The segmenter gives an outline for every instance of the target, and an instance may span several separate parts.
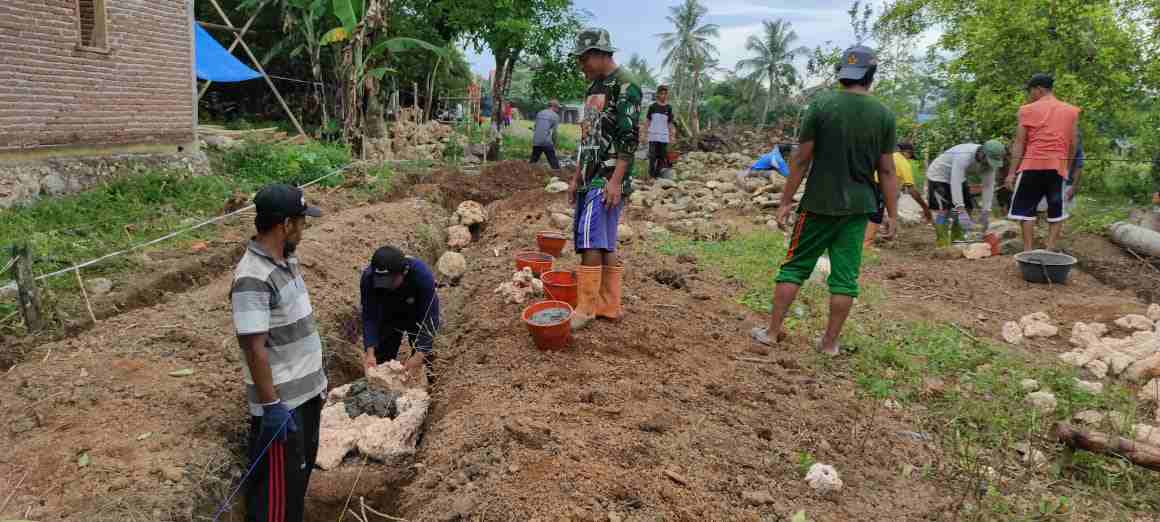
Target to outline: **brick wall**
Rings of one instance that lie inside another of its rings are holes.
[[[80,27],[77,10],[78,0],[0,0],[0,154],[63,146],[99,147],[145,145],[187,144],[194,141],[194,101],[191,59],[191,31],[186,2],[191,0],[104,0],[107,13],[106,31],[107,53],[80,48]]]

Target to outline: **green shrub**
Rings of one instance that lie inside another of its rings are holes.
[[[250,143],[226,151],[221,158],[223,173],[244,185],[237,188],[248,191],[266,184],[279,182],[300,185],[320,177],[349,162],[351,157],[345,148],[337,145],[313,142],[302,145],[262,143]],[[321,182],[325,186],[335,186],[341,182],[341,176],[335,176]]]

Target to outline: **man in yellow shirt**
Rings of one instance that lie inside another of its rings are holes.
[[[893,155],[895,170],[899,185],[901,190],[905,190],[922,208],[925,222],[932,223],[932,212],[915,184],[910,160],[914,158],[914,147],[912,143],[902,142],[897,144],[897,150]],[[872,244],[883,216],[881,207],[878,212],[870,217],[870,222],[867,227],[864,238],[864,248]]]

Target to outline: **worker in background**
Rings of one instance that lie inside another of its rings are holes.
[[[664,85],[659,85],[656,91],[656,101],[649,106],[643,124],[641,134],[648,137],[649,176],[654,179],[660,177],[661,170],[669,167],[667,154],[669,142],[675,141],[676,133],[672,106],[668,104],[668,87]]]
[[[608,32],[601,28],[586,28],[579,32],[576,46],[572,53],[590,84],[587,90],[578,167],[569,187],[570,198],[576,205],[574,220],[574,245],[582,259],[578,272],[578,303],[571,325],[574,330],[584,327],[597,317],[618,321],[622,316],[621,287],[624,267],[616,253],[619,221],[624,199],[631,191],[630,182],[635,153],[638,146],[641,91],[616,64]]]
[[[1071,159],[1075,157],[1078,135],[1079,108],[1058,100],[1053,93],[1053,77],[1046,74],[1035,74],[1027,84],[1027,95],[1031,102],[1019,108],[1016,136],[1012,149],[1013,162],[1005,182],[1013,192],[1009,219],[1021,221],[1024,252],[1033,249],[1035,224],[1039,200],[1046,198],[1049,233],[1046,245],[1047,250],[1054,250],[1062,230],[1062,223],[1069,217],[1064,204],[1064,184],[1069,175]]]
[[[950,239],[949,230],[956,222],[964,232],[973,228],[976,224],[969,213],[975,209],[974,201],[971,197],[967,180],[969,175],[979,175],[982,180],[982,195],[981,210],[976,214],[984,231],[989,225],[989,215],[995,199],[995,180],[1004,162],[1006,147],[999,140],[990,140],[982,144],[966,143],[954,146],[940,154],[930,165],[926,171],[930,207],[934,212],[936,231],[944,241]]]
[[[896,175],[902,190],[906,191],[922,208],[924,220],[928,224],[932,222],[932,213],[930,208],[915,185],[910,160],[914,158],[915,152],[913,144],[906,142],[898,143],[898,149],[892,156],[894,163]],[[884,215],[884,208],[880,205],[878,211],[870,217],[864,240],[864,247],[870,246],[877,235],[877,231],[882,222]]]
[[[246,494],[247,521],[303,521],[305,497],[318,448],[320,417],[328,382],[322,361],[322,346],[300,264],[294,253],[305,226],[306,216],[319,217],[321,210],[307,205],[301,189],[290,185],[277,184],[264,187],[254,197],[256,234],[249,242],[242,258],[235,269],[230,296],[234,328],[244,356],[244,378],[250,418],[248,449],[252,472]]]
[[[890,240],[896,232],[898,188],[893,157],[896,146],[895,115],[870,93],[878,61],[872,49],[857,45],[843,52],[837,74],[841,89],[825,94],[810,104],[803,122],[798,149],[791,159],[791,173],[782,194],[776,220],[784,227],[788,223],[795,193],[803,180],[808,180],[791,236],[791,244],[777,276],[769,327],[751,329],[752,340],[770,348],[780,340],[782,324],[803,283],[810,277],[820,256],[828,250],[832,272],[827,280],[831,296],[828,324],[816,350],[834,356],[840,353],[838,339],[859,290],[858,281],[862,257],[864,236],[869,217],[884,205],[883,237]]]
[[[551,99],[546,108],[537,113],[534,124],[532,150],[530,161],[531,165],[537,163],[541,154],[545,155],[551,168],[556,171],[560,167],[556,154],[555,146],[560,119],[559,112],[560,108],[559,103],[556,99]]]
[[[431,374],[433,339],[440,325],[440,311],[434,276],[429,268],[422,261],[405,255],[396,247],[384,246],[375,251],[368,266],[363,270],[360,280],[360,294],[364,347],[364,365],[369,368],[398,358],[402,341],[405,335],[414,350],[403,364],[409,375],[421,366],[426,366],[429,379]]]

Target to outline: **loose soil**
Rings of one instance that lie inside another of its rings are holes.
[[[751,328],[765,319],[736,302],[742,285],[687,257],[659,255],[654,244],[639,240],[623,246],[626,318],[617,323],[602,321],[575,335],[567,352],[537,352],[515,306],[493,291],[514,271],[514,253],[535,248],[535,232],[551,229],[548,207],[567,207],[563,196],[543,193],[546,170],[506,161],[475,177],[449,171],[435,172],[412,192],[425,198],[379,203],[328,214],[309,230],[300,252],[324,342],[332,386],[360,377],[357,274],[374,248],[390,242],[410,251],[435,251],[429,230],[446,228],[448,211],[467,198],[487,204],[490,220],[477,241],[463,250],[470,269],[457,286],[440,289],[445,324],[438,339],[433,405],[414,465],[387,466],[353,462],[334,472],[316,473],[311,485],[308,521],[335,521],[352,491],[377,509],[410,520],[609,520],[752,520],[785,519],[804,509],[812,520],[953,520],[966,485],[905,475],[901,464],[936,467],[946,457],[906,410],[890,410],[858,395],[851,371],[812,353],[809,340],[795,336],[765,364],[741,360]],[[103,520],[197,520],[211,515],[239,478],[246,417],[236,344],[230,331],[228,269],[150,306],[106,318],[87,331],[49,343],[0,378],[1,480],[17,488],[0,518]],[[1074,271],[1068,285],[1025,284],[1010,258],[940,261],[927,256],[927,233],[908,229],[893,243],[880,248],[881,263],[867,268],[865,278],[882,286],[888,295],[874,307],[882,316],[953,322],[976,336],[997,339],[1001,322],[1043,310],[1064,327],[1075,321],[1108,321],[1144,305],[1128,290],[1112,290],[1084,270]],[[835,466],[846,485],[842,493],[817,495],[802,480],[810,459]],[[1066,348],[1062,339],[1031,342],[1025,351],[1048,359]],[[575,268],[578,259],[566,249],[555,269]],[[754,503],[755,491],[771,494],[772,504]],[[191,368],[191,376],[169,377],[170,371]],[[630,211],[625,217],[636,227],[643,216]]]

